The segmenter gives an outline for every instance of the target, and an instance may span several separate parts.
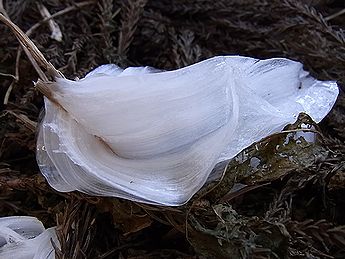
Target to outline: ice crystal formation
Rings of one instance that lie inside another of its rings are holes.
[[[162,71],[147,67],[130,67],[124,70],[114,65],[103,65],[89,73],[85,78],[75,81],[59,78],[49,83],[39,82],[37,86],[45,95],[45,115],[40,127],[37,148],[37,158],[40,169],[52,187],[58,191],[67,192],[76,190],[93,195],[118,197],[151,204],[175,206],[186,203],[206,182],[216,164],[232,158],[239,152],[253,143],[271,134],[282,130],[285,125],[295,122],[299,113],[305,112],[318,123],[325,117],[332,107],[338,94],[337,84],[332,81],[319,81],[310,76],[303,68],[302,64],[288,59],[277,58],[265,60],[236,56],[218,56],[175,71]]]
[[[54,228],[45,229],[42,223],[37,218],[26,216],[13,216],[11,217],[6,217],[0,218],[0,258],[27,259],[43,259],[41,258],[51,259],[55,259],[55,251],[53,247],[52,241],[58,248],[59,244]]]

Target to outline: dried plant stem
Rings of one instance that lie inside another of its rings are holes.
[[[0,20],[8,26],[16,36],[28,57],[38,74],[40,78],[44,81],[48,81],[47,77],[38,64],[39,63],[44,67],[53,71],[57,71],[44,57],[34,44],[24,33],[21,29],[17,26],[8,18],[4,15],[0,13]],[[16,62],[16,73],[15,80],[11,84],[7,90],[4,100],[4,104],[8,103],[9,96],[13,88],[13,86],[18,80],[18,62]]]
[[[62,10],[57,12],[35,24],[27,31],[26,30],[26,35],[29,36],[33,33],[34,29],[35,30],[43,24],[59,16],[63,15],[67,13],[86,6],[97,3],[97,1],[93,0],[92,1],[88,1],[77,3],[74,5],[66,8]]]
[[[13,78],[14,80],[16,77],[14,75],[6,73],[1,73],[0,71],[0,76],[9,77]]]
[[[90,243],[93,237],[94,231],[95,219],[96,213],[92,207],[88,203],[75,199],[70,200],[66,205],[65,211],[58,214],[57,217],[57,224],[56,233],[61,246],[61,250],[55,246],[56,258],[61,259],[73,258],[76,259],[86,258],[87,253],[90,248]]]
[[[52,64],[48,62],[40,51],[36,46],[22,30],[15,24],[5,16],[2,14],[0,14],[0,21],[1,21],[7,25],[12,31],[15,35],[19,41],[28,57],[35,68],[41,79],[45,81],[48,81],[47,77],[40,67],[41,66],[54,76],[57,77],[62,77],[62,74],[58,72]]]
[[[17,54],[20,52],[21,52],[21,47],[19,47],[17,53],[15,65],[15,76],[13,76],[14,80],[11,83],[6,92],[3,103],[4,103],[5,106],[8,103],[9,97],[15,83],[17,83],[19,80],[19,65],[20,55]]]
[[[15,112],[11,111],[8,111],[6,112],[12,115],[17,118],[17,119],[23,123],[23,125],[33,132],[35,132],[37,127],[37,122],[35,122],[29,119],[26,115],[22,114],[19,114]]]
[[[48,22],[49,27],[51,31],[51,38],[59,42],[62,42],[62,33],[60,28],[58,24],[52,19],[51,18]],[[51,17],[51,15],[47,8],[42,4],[41,3],[37,3],[37,6],[41,15],[43,18],[47,18]]]
[[[345,8],[341,10],[340,11],[333,14],[327,17],[324,18],[326,19],[324,20],[329,21],[335,18],[344,14],[345,14]]]
[[[9,17],[5,9],[4,8],[3,4],[3,0],[0,0],[0,13],[1,13],[7,17]]]
[[[14,83],[18,81],[16,77],[14,77],[14,79],[8,88],[5,94],[3,104],[6,105],[8,104],[9,97],[11,92],[13,88]]]
[[[77,9],[96,3],[96,1],[88,1],[82,2],[66,8],[56,13],[45,18],[41,21],[35,24],[24,34],[16,25],[11,22],[8,16],[6,11],[3,7],[3,3],[2,0],[0,2],[0,15],[2,13],[4,17],[0,17],[0,20],[4,22],[8,26],[9,26],[16,35],[22,46],[23,44],[17,34],[21,32],[23,37],[21,38],[27,38],[26,40],[30,41],[34,47],[38,51],[38,55],[41,56],[42,60],[45,65],[43,65],[48,71],[53,72],[53,76],[60,77],[64,76],[52,66],[44,57],[37,48],[31,41],[28,37],[38,28],[43,24],[50,21],[54,18],[60,16]],[[3,103],[6,105],[8,103],[9,97],[14,85],[19,79],[19,63],[22,49],[23,48],[19,47],[17,52],[16,59],[16,68],[15,72],[14,81],[11,83],[6,92]],[[25,47],[23,47],[24,51],[25,51],[40,77],[44,81],[48,81],[45,75],[36,62],[29,57],[33,54],[29,49],[29,54]],[[9,25],[12,23],[12,27]],[[49,68],[52,70],[47,69]]]

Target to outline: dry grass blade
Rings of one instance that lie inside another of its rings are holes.
[[[90,205],[84,202],[84,203],[75,199],[69,200],[64,212],[57,214],[57,225],[56,231],[60,244],[61,250],[56,248],[56,257],[59,259],[74,259],[89,258],[90,248],[91,250],[90,243],[92,240],[94,232],[95,212]]]
[[[0,13],[4,14],[5,17],[6,15],[7,19],[9,17],[5,9],[4,10],[3,0],[0,0]]]
[[[26,33],[27,36],[30,36],[38,27],[54,18],[61,16],[79,8],[94,4],[97,2],[94,0],[91,1],[87,1],[76,3],[72,6],[67,7],[64,9],[53,14],[48,17],[45,18],[41,21],[33,25]]]
[[[344,14],[345,14],[345,8],[341,10],[340,11],[333,14],[324,18],[326,19],[324,20],[329,21],[335,18]]]
[[[47,8],[42,4],[38,3],[37,2],[37,6],[40,13],[43,18],[50,18],[50,19],[48,22],[49,27],[51,31],[51,38],[57,41],[62,42],[62,34],[61,30],[59,26],[54,20],[49,17],[51,17],[51,15]]]
[[[6,111],[9,113],[16,117],[16,118],[24,124],[27,128],[33,132],[35,132],[37,127],[37,123],[29,119],[26,115],[22,114],[18,114],[12,111]]]

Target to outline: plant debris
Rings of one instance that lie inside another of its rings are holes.
[[[46,227],[57,226],[61,249],[56,248],[56,258],[291,258],[345,258],[345,143],[345,96],[343,91],[345,83],[345,2],[338,0],[243,0],[177,0],[173,1],[121,0],[80,1],[70,0],[43,0],[39,2],[19,0],[12,1],[0,0],[0,11],[29,35],[48,61],[68,78],[76,79],[100,64],[114,63],[123,67],[141,65],[147,65],[167,70],[185,66],[216,55],[235,54],[260,58],[285,57],[301,61],[316,79],[337,80],[342,88],[336,105],[320,125],[314,125],[307,116],[301,115],[296,123],[287,127],[282,133],[273,135],[252,145],[227,164],[217,166],[220,178],[201,189],[188,204],[177,208],[150,206],[119,199],[92,197],[77,192],[59,193],[51,189],[40,174],[35,161],[35,130],[43,103],[42,95],[35,90],[33,83],[39,76],[28,58],[22,54],[22,50],[16,38],[4,24],[0,24],[0,101],[0,208],[1,216],[28,215],[37,217]],[[51,38],[53,23],[62,33],[61,42]],[[310,142],[302,132],[314,134],[315,142]],[[42,17],[39,6],[46,8],[46,16]],[[313,125],[308,130],[302,125]]]

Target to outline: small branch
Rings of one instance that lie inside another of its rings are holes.
[[[51,31],[51,33],[50,37],[55,40],[59,42],[62,42],[62,33],[60,28],[58,24],[52,19],[51,18],[48,22],[49,27]],[[47,8],[42,4],[41,3],[37,3],[37,6],[41,15],[44,19],[52,17],[51,16],[51,15]]]
[[[65,14],[72,11],[85,6],[93,4],[97,4],[95,0],[91,1],[88,1],[77,3],[74,5],[66,8],[60,11],[55,13],[39,22],[33,25],[30,29],[26,31],[26,35],[29,36],[33,33],[34,29],[35,30],[43,24],[47,22],[52,19]]]
[[[12,74],[0,73],[1,76],[5,76],[12,77],[14,79],[8,88],[5,95],[3,103],[5,105],[7,105],[11,91],[12,91],[14,83],[18,81],[17,73],[16,72],[16,76],[10,75]],[[2,14],[7,18],[9,19],[9,17],[5,9],[4,8],[3,4],[3,0],[0,0],[0,14]]]
[[[8,111],[6,112],[12,115],[22,122],[24,125],[26,127],[33,132],[35,132],[37,127],[37,122],[35,122],[28,118],[26,115],[22,114],[18,114],[12,111]]]
[[[3,0],[0,0],[0,13],[1,13],[8,18],[9,18],[9,17],[5,9],[4,8],[3,4]]]
[[[15,67],[15,74],[14,79],[8,88],[5,95],[3,103],[5,105],[7,105],[9,98],[10,95],[14,85],[16,83],[19,81],[19,65],[20,55],[18,55],[18,52],[21,52],[21,48],[19,46],[17,53]]]
[[[45,81],[48,81],[47,77],[42,70],[39,65],[43,67],[48,71],[54,76],[57,77],[61,77],[62,75],[55,68],[52,64],[48,62],[40,51],[35,45],[21,29],[9,19],[5,16],[2,14],[0,14],[0,20],[8,26],[16,36],[28,57],[35,68],[41,79]]]
[[[12,79],[16,79],[16,77],[15,76],[11,74],[3,73],[0,72],[0,76],[9,77],[14,78]]]
[[[8,104],[9,97],[14,85],[14,83],[18,80],[14,79],[8,88],[4,97],[4,99],[3,104],[6,105]]]
[[[33,44],[28,37],[38,28],[43,24],[47,22],[56,17],[60,16],[77,9],[89,5],[97,3],[95,0],[91,1],[88,1],[77,3],[74,5],[66,8],[56,13],[45,18],[41,21],[33,25],[30,29],[26,31],[26,38]],[[19,62],[22,48],[20,46],[17,51],[16,62],[16,69],[15,73],[14,80],[8,88],[3,102],[6,105],[8,102],[9,97],[14,85],[19,79]],[[3,21],[7,25],[8,25],[11,29],[16,35],[19,41],[21,42],[16,33],[13,29],[13,25],[11,27],[9,23],[11,23],[6,11],[3,7],[3,2],[4,1],[0,0],[0,21]],[[42,70],[39,67],[35,61],[32,61],[31,54],[26,53],[42,80],[46,80],[46,77]],[[57,77],[63,77],[63,75],[58,71],[49,63],[53,68],[54,68],[52,72],[57,71]],[[48,63],[45,59],[43,55],[41,54],[46,63]],[[17,27],[20,32],[21,30]],[[36,48],[38,52],[40,51]]]
[[[344,14],[345,14],[345,8],[341,10],[340,11],[333,14],[324,18],[327,22],[328,21],[333,19]]]

